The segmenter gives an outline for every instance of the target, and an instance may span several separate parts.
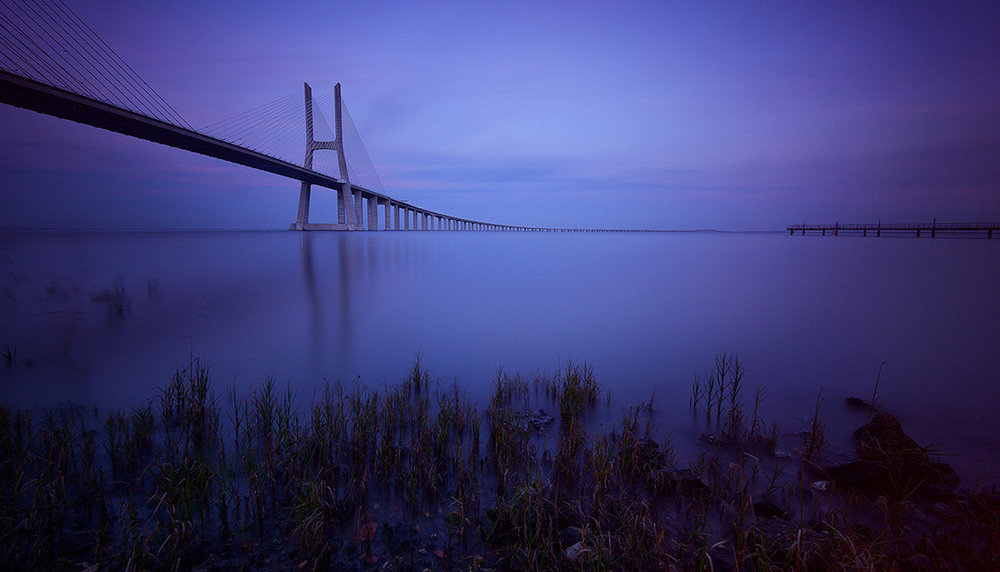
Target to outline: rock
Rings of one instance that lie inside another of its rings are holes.
[[[926,452],[910,437],[903,432],[900,422],[892,415],[883,411],[878,411],[867,423],[855,431],[853,435],[857,442],[856,449],[859,459],[893,463],[901,461],[921,463],[925,464],[929,462]]]
[[[700,442],[709,446],[722,449],[730,450],[739,449],[739,443],[734,439],[725,435],[718,435],[706,432],[701,435],[699,439]]]
[[[555,420],[552,416],[547,414],[544,410],[540,409],[531,415],[530,424],[533,429],[537,431],[542,431],[552,424]]]
[[[856,410],[865,411],[869,411],[873,410],[872,405],[868,402],[861,398],[852,396],[846,399],[846,405],[851,408]]]
[[[951,518],[956,513],[953,507],[946,503],[940,502],[934,502],[930,508],[930,512],[934,515],[940,518]]]
[[[566,556],[570,561],[579,562],[590,553],[590,550],[585,547],[583,542],[581,541],[566,548],[564,552]]]
[[[368,521],[359,527],[355,535],[355,542],[363,542],[368,543],[374,540],[375,535],[379,525],[373,521]]]
[[[554,423],[555,419],[540,408],[537,412],[515,412],[514,416],[518,424],[537,432],[544,432],[548,427]]]
[[[638,445],[640,449],[648,451],[658,451],[660,447],[658,443],[651,439],[647,438],[643,438],[638,441]]]
[[[489,570],[485,567],[487,562],[483,556],[477,554],[465,559],[468,563],[466,569],[467,572],[474,572],[481,571],[486,572]]]
[[[955,488],[942,483],[932,483],[925,483],[920,487],[919,492],[925,496],[933,499],[948,500],[954,499],[956,496]]]
[[[970,493],[967,500],[969,510],[978,520],[989,519],[996,519],[998,514],[1000,514],[1000,494],[993,491],[982,491]]]
[[[831,478],[839,487],[872,496],[884,496],[891,499],[909,498],[913,494],[939,499],[954,499],[958,478],[952,467],[944,463],[931,462],[926,451],[904,432],[898,420],[888,412],[878,411],[867,423],[854,432],[858,460],[825,467]]]
[[[912,554],[905,558],[901,563],[900,570],[932,570],[936,568],[933,561],[926,555],[917,553],[919,554]]]
[[[932,462],[929,466],[939,477],[941,483],[953,489],[958,486],[960,480],[956,471],[948,463]]]
[[[677,473],[677,478],[679,493],[695,499],[709,499],[712,495],[712,490],[704,479],[687,469],[683,469]]]
[[[778,506],[770,500],[764,500],[753,503],[754,514],[759,518],[771,519],[772,518],[778,518],[786,520],[789,518],[789,513]]]
[[[812,488],[819,492],[824,492],[824,493],[828,491],[830,487],[830,482],[825,480],[819,480],[812,483]]]
[[[828,542],[827,536],[811,527],[800,528],[798,524],[778,519],[767,519],[756,524],[749,529],[749,537],[766,551],[770,559],[776,564],[784,562],[787,556],[797,551],[801,556],[806,569],[824,569],[816,565],[822,564],[819,554]],[[797,568],[800,562],[795,562]]]
[[[699,441],[703,443],[711,446],[715,446],[721,444],[721,438],[714,434],[705,432],[700,435]]]
[[[892,475],[889,469],[883,464],[865,460],[856,460],[851,462],[840,463],[826,467],[826,471],[834,482],[841,488],[861,492],[873,496],[883,494],[886,489],[892,487]]]
[[[571,526],[564,529],[558,533],[559,541],[565,546],[570,546],[583,540],[583,531],[579,527]]]
[[[829,480],[830,476],[825,468],[807,459],[801,459],[801,465],[805,473],[812,478],[816,480]]]

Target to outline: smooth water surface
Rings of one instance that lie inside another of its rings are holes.
[[[706,371],[719,351],[736,352],[747,367],[745,401],[752,401],[755,385],[765,386],[766,416],[789,434],[805,429],[822,389],[822,411],[834,449],[848,451],[850,432],[860,424],[860,415],[843,406],[848,395],[870,398],[881,362],[880,399],[922,445],[935,441],[970,486],[985,471],[984,482],[998,482],[1000,417],[1000,240],[789,236],[782,234],[679,233],[647,234],[404,232],[347,233],[237,232],[115,232],[107,233],[0,233],[0,352],[0,398],[9,403],[50,405],[65,402],[109,408],[126,408],[152,396],[195,357],[210,368],[216,392],[245,391],[272,375],[305,402],[326,381],[384,386],[404,378],[418,351],[432,376],[448,384],[455,380],[475,399],[484,399],[500,365],[508,372],[555,372],[569,359],[591,363],[598,379],[613,395],[611,415],[654,394],[658,426],[692,449],[704,425],[692,417],[688,404],[693,377]]]

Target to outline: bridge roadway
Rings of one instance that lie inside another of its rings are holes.
[[[65,90],[0,70],[0,102],[14,106],[120,133],[257,169],[344,193],[344,183],[336,178],[181,127],[152,118]],[[377,192],[351,184],[351,193],[368,207],[367,217],[359,217],[368,230],[378,230],[377,206],[383,206],[384,230],[564,230],[501,225],[454,217],[413,206]],[[304,230],[347,230],[344,224],[324,224],[310,223]]]

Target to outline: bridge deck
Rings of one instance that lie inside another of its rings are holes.
[[[22,108],[193,152],[334,190],[340,190],[344,184],[339,179],[200,133],[56,87],[0,70],[0,102]],[[363,199],[374,199],[381,205],[397,206],[422,215],[444,218],[460,223],[482,225],[478,222],[451,216],[406,204],[380,193],[352,184],[352,192],[361,193]]]

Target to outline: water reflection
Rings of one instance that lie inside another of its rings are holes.
[[[360,379],[375,386],[399,381],[420,351],[429,370],[446,385],[456,378],[474,399],[487,395],[497,365],[511,371],[555,370],[569,358],[591,362],[599,379],[627,404],[648,399],[655,390],[658,418],[682,440],[696,441],[699,428],[687,424],[691,379],[704,371],[718,351],[737,352],[748,367],[747,388],[764,385],[768,416],[790,431],[801,429],[823,387],[830,436],[846,440],[856,423],[841,407],[847,395],[869,396],[879,364],[888,361],[879,392],[920,442],[940,441],[947,450],[965,446],[984,462],[969,467],[1000,467],[995,443],[1000,427],[991,406],[1000,401],[1000,302],[994,294],[1000,271],[994,244],[984,241],[942,241],[835,239],[745,235],[555,235],[486,233],[145,233],[0,235],[0,356],[10,347],[11,357],[0,371],[0,398],[9,401],[100,403],[104,407],[128,407],[150,396],[195,356],[208,365],[219,392],[256,386],[267,374],[288,385],[305,401],[325,381]]]

